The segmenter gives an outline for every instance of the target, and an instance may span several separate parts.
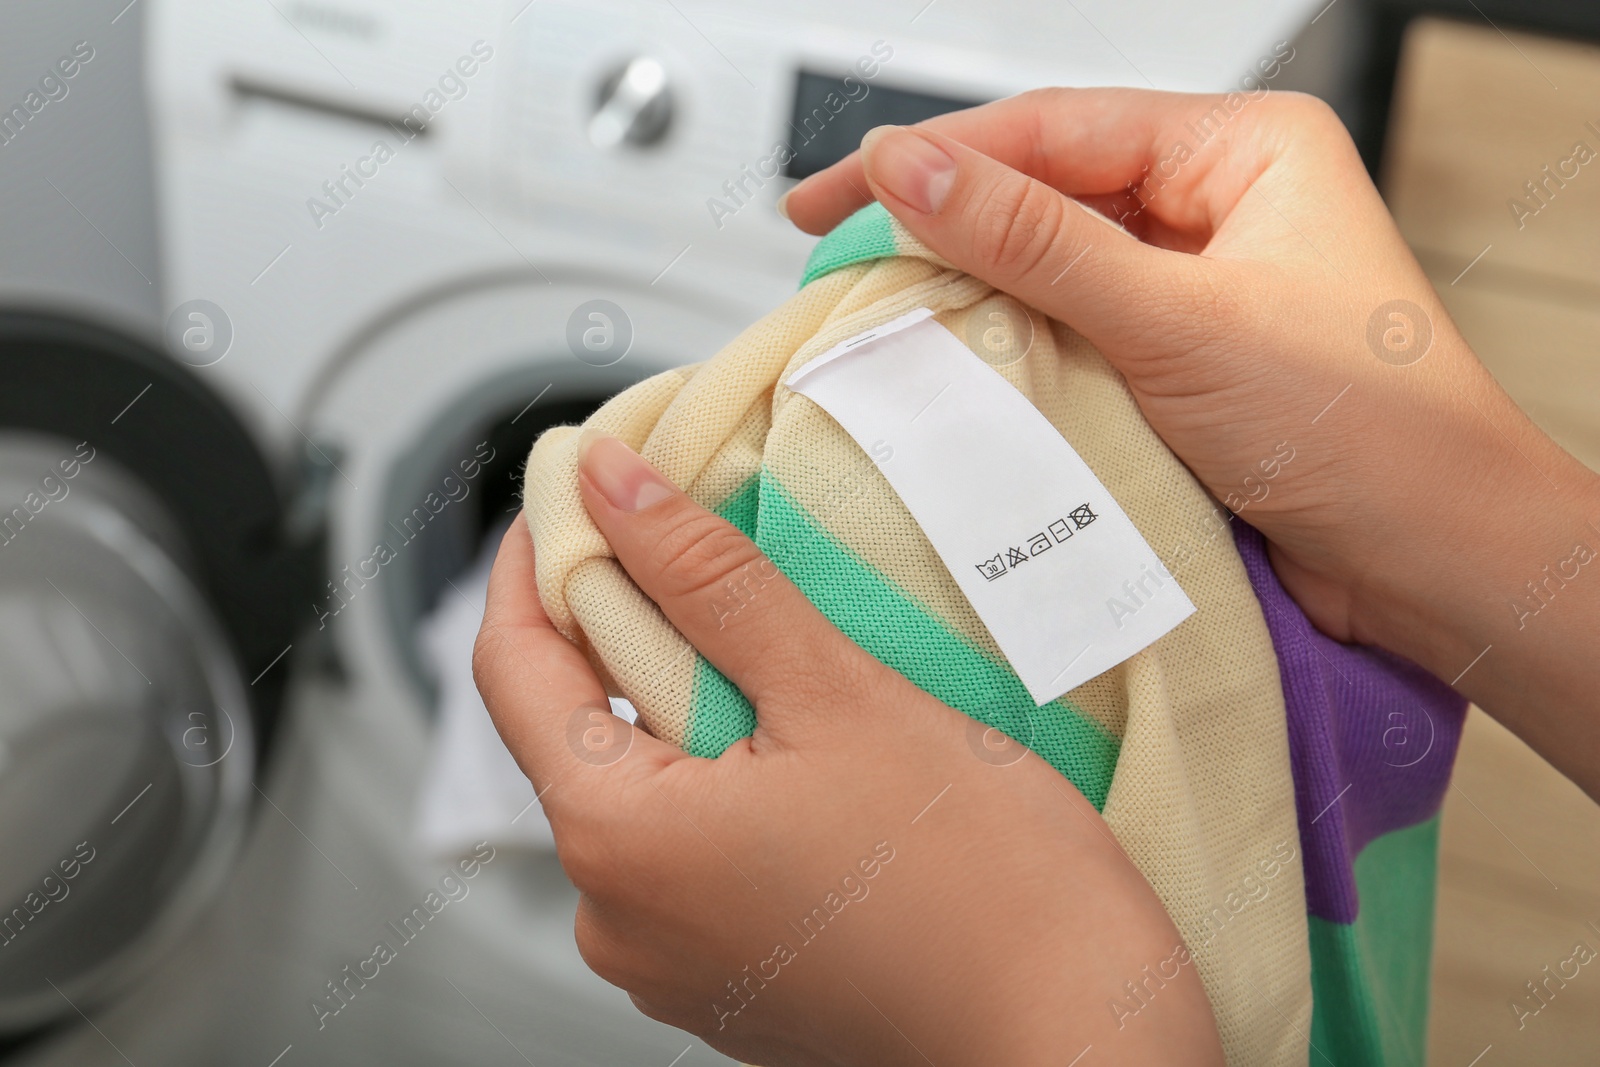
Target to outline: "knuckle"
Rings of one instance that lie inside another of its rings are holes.
[[[657,1022],[673,1025],[693,1033],[697,1031],[681,1013],[646,999],[636,993],[630,992],[629,997],[635,1007],[640,1013]]]
[[[627,953],[605,929],[586,897],[581,901],[574,918],[574,940],[581,959],[592,972],[612,985],[624,987],[628,977],[625,968]]]
[[[752,542],[729,523],[698,508],[685,508],[661,531],[653,552],[653,563],[658,575],[659,588],[666,597],[687,598],[704,592],[721,583],[736,571],[760,558],[760,554]]]
[[[1296,91],[1273,91],[1271,114],[1273,120],[1289,133],[1304,132],[1312,135],[1312,140],[1317,143],[1345,141],[1349,140],[1349,134],[1335,110],[1325,101],[1309,94]]]
[[[634,795],[625,791],[613,795],[620,808],[636,813],[624,821],[606,810],[574,802],[576,793],[553,805],[552,822],[558,859],[569,880],[584,895],[602,904],[625,898],[631,888],[672,862],[672,853],[663,850],[660,834],[640,822]],[[552,800],[562,791],[559,786],[551,790]]]
[[[481,627],[475,639],[471,660],[473,680],[480,693],[487,693],[496,671],[502,640],[488,625]]]
[[[984,197],[977,213],[974,230],[974,251],[981,262],[1008,278],[1020,278],[1038,270],[1051,254],[1063,224],[1063,199],[1051,189],[1020,174],[1007,174],[997,181]]]
[[[1020,98],[1030,103],[1043,105],[1070,101],[1079,90],[1061,86],[1044,86],[1030,89],[1019,94]]]
[[[1299,91],[1279,91],[1273,94],[1278,108],[1287,116],[1309,124],[1320,125],[1341,124],[1334,109],[1319,97]]]
[[[1079,101],[1083,95],[1083,90],[1064,86],[1043,86],[1026,90],[1016,95],[1014,99],[1023,106],[1014,110],[1019,115],[1034,123],[1029,132],[1039,132],[1038,123],[1039,117],[1059,114]]]
[[[606,845],[592,827],[580,821],[574,826],[570,820],[555,835],[558,860],[573,885],[584,894],[603,895],[617,879],[614,851]]]

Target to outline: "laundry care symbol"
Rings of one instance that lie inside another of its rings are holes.
[[[1026,548],[1013,546],[975,565],[986,580],[992,581],[1011,570],[1072,537],[1075,531],[1082,530],[1095,521],[1098,516],[1093,512],[1089,504],[1085,503],[1071,510],[1066,518],[1056,520],[1048,525],[1045,532],[1036,533],[1026,538]]]
[[[993,580],[1006,572],[1006,565],[1002,555],[997,555],[976,565],[982,575],[988,580]]]

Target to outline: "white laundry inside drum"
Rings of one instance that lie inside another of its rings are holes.
[[[419,624],[417,640],[438,682],[438,706],[433,738],[420,792],[417,816],[417,838],[427,854],[441,859],[461,855],[483,840],[500,847],[555,848],[550,827],[532,786],[501,741],[474,683],[471,663],[473,647],[482,619],[490,572],[504,527],[490,532],[472,566],[453,582],[463,596],[444,595]],[[633,723],[637,714],[627,700],[612,697],[612,712]]]

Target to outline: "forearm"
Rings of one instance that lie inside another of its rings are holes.
[[[1447,469],[1424,470],[1411,490],[1417,497],[1412,521],[1428,542],[1407,544],[1373,571],[1375,578],[1358,594],[1353,627],[1358,639],[1400,652],[1433,672],[1503,723],[1592,796],[1600,800],[1600,479],[1524,419],[1498,390],[1465,381],[1456,385],[1466,421],[1493,422],[1495,434],[1478,434],[1478,455],[1453,455]]]

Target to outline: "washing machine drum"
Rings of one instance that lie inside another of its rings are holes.
[[[82,322],[7,311],[0,317],[0,553],[0,1038],[10,1039],[103,1002],[146,969],[213,897],[229,873],[251,809],[252,785],[286,675],[281,661],[297,614],[308,601],[317,542],[287,545],[284,501],[255,445],[231,413],[190,371],[153,348]]]
[[[129,476],[87,442],[15,434],[0,437],[0,500],[14,505],[0,517],[0,850],[0,1024],[10,1029],[41,1021],[112,986],[173,931],[216,884],[240,835],[251,787],[254,738],[238,669],[218,623],[186,575],[174,532],[161,529],[160,509]]]

